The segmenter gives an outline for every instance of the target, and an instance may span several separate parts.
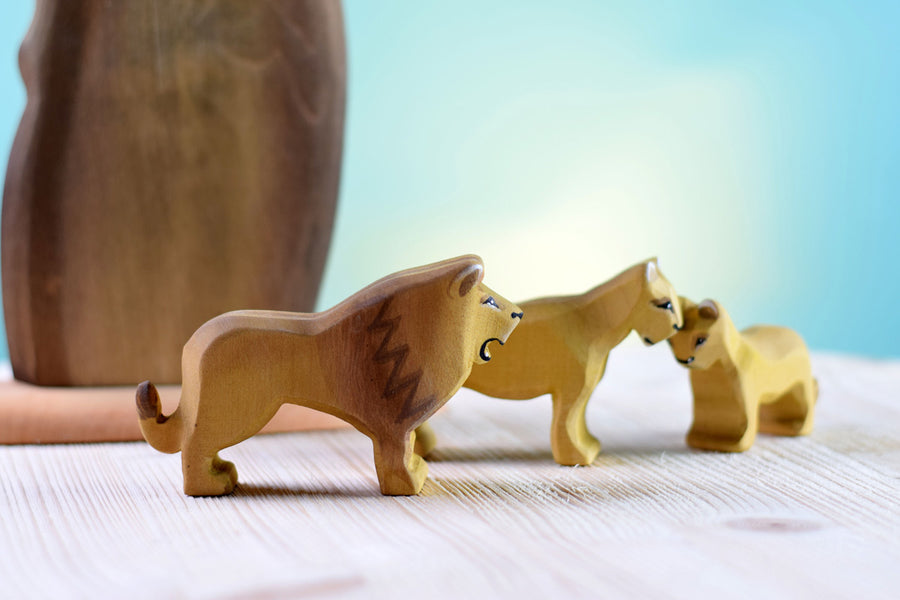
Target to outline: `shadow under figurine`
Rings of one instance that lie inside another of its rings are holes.
[[[669,342],[676,360],[689,369],[693,394],[694,418],[686,443],[695,448],[727,452],[741,452],[753,445],[757,432],[788,436],[806,435],[812,431],[815,404],[818,393],[817,382],[812,376],[809,354],[803,339],[794,330],[773,326],[754,326],[738,332],[727,312],[717,302],[707,299],[698,305],[682,296],[681,301],[685,326]]]
[[[470,255],[396,273],[378,281],[321,314],[242,310],[219,315],[199,328],[184,347],[182,361],[183,384],[180,405],[170,416],[162,415],[158,393],[151,382],[143,382],[137,389],[136,399],[143,436],[156,449],[170,454],[181,450],[185,494],[196,496],[228,495],[238,482],[234,465],[217,457],[219,451],[255,435],[284,403],[298,404],[338,416],[372,439],[376,469],[383,495],[411,495],[420,492],[427,475],[427,463],[414,452],[415,428],[426,421],[461,387],[474,364],[490,361],[489,343],[504,343],[523,316],[519,308],[482,285],[483,265],[479,257]]]
[[[474,367],[464,386],[495,398],[525,400],[551,393],[553,406],[551,444],[555,462],[564,465],[589,465],[600,451],[600,442],[588,431],[585,420],[585,410],[592,393],[604,374],[609,352],[635,330],[648,346],[668,338],[681,326],[682,320],[674,288],[658,269],[656,258],[633,266],[610,280],[581,295],[537,299],[521,304],[528,316],[496,359],[489,364]]]

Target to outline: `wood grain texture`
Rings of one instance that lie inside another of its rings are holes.
[[[37,0],[35,18],[20,51],[20,67],[29,98],[11,153],[4,191],[2,223],[3,298],[12,365],[17,379],[44,385],[133,385],[148,376],[161,383],[180,383],[180,351],[192,332],[209,318],[230,310],[246,308],[312,311],[330,239],[339,176],[345,95],[345,56],[340,2],[277,0],[155,0],[151,2]]]
[[[694,448],[730,452],[741,452],[753,445],[758,432],[789,436],[806,435],[812,431],[818,387],[812,373],[808,349],[798,333],[783,327],[757,325],[738,332],[726,310],[715,300],[705,300],[698,305],[686,298],[680,297],[685,326],[668,340],[676,360],[689,369],[693,396],[693,423],[687,435],[687,444]]]
[[[681,324],[681,316],[674,288],[659,270],[656,258],[629,268],[610,280],[580,295],[532,300],[521,304],[528,316],[496,360],[474,369],[464,386],[497,398],[520,400],[530,399],[550,393],[554,403],[551,427],[551,443],[555,461],[564,465],[590,465],[600,451],[600,442],[589,432],[585,420],[586,405],[605,372],[608,355],[633,329],[650,346],[670,337]]]
[[[431,475],[420,496],[389,498],[378,493],[370,440],[353,430],[257,436],[222,453],[242,466],[242,480],[232,496],[193,499],[173,492],[181,485],[179,457],[151,452],[141,443],[0,448],[0,580],[9,598],[342,598],[572,598],[747,599],[895,598],[900,580],[900,447],[899,362],[813,354],[813,366],[821,386],[816,428],[809,437],[788,438],[760,435],[753,447],[741,454],[709,453],[686,448],[683,435],[692,420],[689,378],[664,345],[638,349],[626,343],[611,353],[605,381],[588,407],[588,421],[604,441],[604,451],[591,467],[561,468],[552,462],[546,425],[553,409],[548,396],[528,403],[503,403],[463,389],[433,420],[443,440],[431,459]]]
[[[484,269],[480,257],[469,255],[395,273],[374,283],[329,310],[318,313],[295,313],[272,311],[234,311],[213,318],[198,329],[184,347],[182,395],[177,410],[165,416],[155,386],[148,381],[137,387],[136,400],[141,430],[146,440],[159,452],[181,452],[184,493],[195,496],[211,496],[231,493],[238,480],[235,465],[220,458],[218,452],[257,433],[283,404],[297,404],[340,417],[371,438],[375,449],[375,464],[382,494],[407,495],[419,493],[427,476],[427,466],[415,449],[415,430],[449,400],[467,378],[473,364],[490,361],[490,343],[503,344],[522,317],[520,309],[482,284]]]

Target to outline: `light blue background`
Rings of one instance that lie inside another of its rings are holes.
[[[348,0],[345,4],[350,76],[345,158],[337,226],[320,301],[323,309],[390,271],[466,252],[480,253],[486,261],[488,283],[511,299],[581,291],[654,254],[681,294],[720,299],[741,327],[756,322],[777,322],[799,330],[814,348],[881,356],[900,356],[900,285],[897,280],[900,172],[900,3],[826,3],[625,2],[463,1],[436,3]],[[28,1],[0,7],[0,159],[4,164],[25,99],[14,56],[33,9]]]

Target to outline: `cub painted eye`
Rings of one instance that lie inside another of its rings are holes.
[[[707,338],[701,336],[696,339],[695,344],[695,348],[700,346],[704,344],[707,340]]]
[[[493,297],[494,296],[487,296],[486,298],[482,300],[482,304],[491,306],[498,309],[500,308],[499,304],[496,301]]]

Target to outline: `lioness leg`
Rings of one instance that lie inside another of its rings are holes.
[[[415,443],[414,450],[416,454],[423,457],[427,457],[436,445],[436,435],[433,429],[429,423],[425,422],[415,430]]]
[[[812,428],[814,408],[816,396],[816,383],[810,379],[806,381],[798,383],[782,396],[770,404],[762,406],[760,412],[760,431],[776,435],[795,436],[809,434]]]
[[[755,402],[746,403],[743,398],[726,398],[719,396],[707,397],[694,391],[694,420],[686,439],[687,444],[694,448],[724,452],[743,452],[753,445],[758,430],[758,410]]]
[[[216,450],[202,450],[190,443],[182,449],[182,459],[184,486],[184,493],[191,496],[215,496],[228,494],[232,492],[237,482],[237,472],[233,463],[220,459]]]
[[[413,451],[415,433],[411,432],[402,437],[400,441],[388,436],[381,436],[373,439],[376,469],[382,494],[387,495],[414,495],[421,491],[428,473],[428,468],[425,461]]]
[[[552,394],[553,412],[551,434],[551,444],[554,458],[557,463],[563,465],[590,465],[599,453],[601,448],[600,442],[588,431],[585,418],[586,407],[595,386],[591,385],[585,385],[579,389],[556,393]]]

